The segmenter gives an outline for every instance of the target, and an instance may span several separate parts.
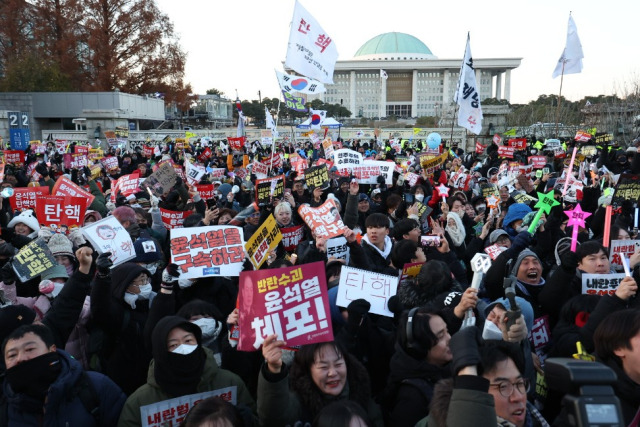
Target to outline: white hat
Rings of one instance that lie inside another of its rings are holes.
[[[32,210],[26,210],[16,216],[9,222],[8,227],[14,227],[16,224],[21,223],[25,225],[31,229],[36,235],[40,228],[39,224]]]

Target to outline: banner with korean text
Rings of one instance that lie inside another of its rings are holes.
[[[277,198],[281,199],[284,194],[284,174],[276,177],[264,179],[258,179],[255,184],[256,190],[256,202],[260,205],[266,205],[271,203],[272,199]]]
[[[620,283],[625,277],[625,273],[613,274],[586,274],[582,274],[582,294],[593,295],[614,295]]]
[[[305,180],[308,187],[311,192],[316,188],[327,189],[330,183],[327,165],[323,164],[324,165],[314,166],[305,170],[304,173]]]
[[[172,229],[170,233],[171,261],[179,266],[181,270],[181,278],[195,278],[215,276],[239,276],[244,260],[244,242],[243,229],[235,226],[220,226],[195,227]]]
[[[164,226],[169,230],[180,228],[182,228],[184,220],[191,212],[185,211],[174,211],[162,208],[160,208],[161,217]]]
[[[640,250],[640,241],[636,240],[612,240],[610,243],[610,253],[609,257],[611,268],[619,272],[623,272],[624,268],[622,262],[622,256],[624,256],[628,259],[635,253]]]
[[[296,248],[302,239],[304,235],[304,225],[300,225],[281,229],[282,239],[285,250],[289,252],[295,251]]]
[[[87,199],[87,206],[90,206],[95,198],[95,196],[82,188],[66,177],[64,176],[60,176],[55,183],[51,192],[51,195],[56,196],[61,196],[82,197]]]
[[[35,212],[37,198],[41,196],[45,196],[49,195],[49,186],[41,186],[39,187],[24,187],[14,188],[14,194],[9,199],[11,206],[14,211],[23,211],[31,208]]]
[[[272,213],[265,221],[253,234],[246,243],[245,246],[247,256],[256,270],[259,269],[267,258],[268,252],[274,249],[282,239],[282,235],[275,219]]]
[[[238,349],[242,351],[254,351],[260,348],[267,335],[277,334],[279,338],[285,341],[288,347],[331,341],[333,336],[326,283],[325,268],[323,261],[291,267],[244,272],[240,273],[239,292],[239,311],[240,337]]]
[[[11,262],[14,271],[22,283],[24,283],[38,276],[57,265],[57,263],[45,241],[41,238],[38,238],[22,248],[13,258]]]
[[[314,209],[308,205],[302,205],[298,208],[298,212],[310,229],[314,230],[316,237],[330,238],[342,235],[347,227],[346,227],[341,219],[339,211],[335,202],[333,199],[328,199],[320,206]]]
[[[36,215],[41,226],[48,226],[52,231],[67,234],[69,231],[82,226],[87,205],[87,199],[82,197],[60,196],[42,196],[37,198],[36,205]]]
[[[160,197],[168,193],[175,184],[177,179],[177,175],[174,169],[170,163],[166,162],[159,166],[140,186],[144,190],[148,189],[156,196]]]
[[[393,313],[388,308],[388,301],[392,296],[396,295],[398,284],[398,277],[390,276],[346,266],[343,266],[341,272],[336,304],[341,307],[347,307],[353,301],[359,299],[366,299],[371,305],[369,312],[372,313],[389,317],[393,317]]]

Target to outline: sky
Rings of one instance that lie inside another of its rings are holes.
[[[462,59],[468,31],[471,38],[471,50],[474,58],[522,58],[521,65],[511,73],[511,103],[522,104],[537,99],[539,95],[559,94],[561,77],[553,79],[551,75],[565,46],[569,13],[573,16],[584,52],[583,69],[580,74],[565,75],[561,94],[570,101],[578,101],[586,96],[611,95],[623,96],[631,92],[631,87],[640,85],[638,18],[640,14],[640,0],[545,0],[512,2],[504,0],[480,1],[467,0],[432,2],[413,0],[325,0],[321,2],[302,0],[301,4],[319,23],[336,44],[340,60],[351,59],[360,46],[377,35],[388,32],[402,32],[410,34],[424,42],[438,59]],[[260,90],[262,98],[280,96],[274,69],[281,70],[286,53],[295,0],[156,0],[159,9],[170,17],[181,45],[187,54],[186,81],[192,85],[194,93],[203,94],[212,87],[223,91],[227,97],[235,99],[236,89],[241,99],[256,100]]]

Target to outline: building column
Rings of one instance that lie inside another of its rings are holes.
[[[449,94],[450,76],[451,74],[449,69],[445,69],[443,75],[443,107],[447,102],[448,104]]]
[[[387,79],[379,78],[380,82],[381,89],[380,94],[380,99],[379,112],[378,117],[382,117],[386,116],[387,91]]]
[[[417,109],[418,101],[418,72],[417,70],[413,70],[412,87],[412,95],[411,102],[412,110],[410,118],[411,117],[417,117],[418,115],[418,107]]]
[[[350,73],[350,81],[349,85],[350,97],[350,110],[355,118],[358,113],[358,107],[356,101],[356,73],[352,70]]]
[[[511,71],[509,68],[505,73],[505,81],[504,98],[508,101],[510,102],[510,87]]]
[[[498,100],[502,99],[502,74],[504,73],[497,73],[496,78],[496,96],[495,96]]]

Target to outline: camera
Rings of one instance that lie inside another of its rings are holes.
[[[545,378],[549,388],[565,394],[562,403],[564,416],[568,426],[582,427],[609,426],[625,426],[619,400],[615,395],[612,386],[617,380],[616,374],[608,367],[600,363],[596,362],[566,358],[550,358],[545,361]]]

